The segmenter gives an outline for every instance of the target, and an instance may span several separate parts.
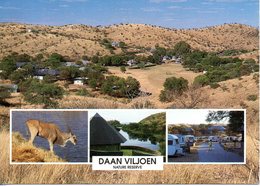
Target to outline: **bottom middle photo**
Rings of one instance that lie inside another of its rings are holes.
[[[166,142],[166,113],[162,111],[158,110],[147,110],[125,109],[105,110],[99,109],[97,110],[92,110],[90,113],[90,158],[92,161],[92,156],[165,156]]]

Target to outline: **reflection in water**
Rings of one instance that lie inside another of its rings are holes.
[[[121,145],[124,146],[138,146],[146,148],[153,150],[159,150],[159,143],[152,141],[155,143],[152,143],[149,139],[145,138],[139,138],[135,136],[133,136],[122,130],[118,131],[128,140],[126,142]]]

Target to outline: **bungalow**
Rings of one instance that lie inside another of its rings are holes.
[[[44,76],[49,75],[56,76],[60,74],[61,73],[57,70],[52,69],[48,69],[44,68],[46,69],[37,69],[34,74],[34,78],[36,79],[43,80]]]
[[[96,113],[92,119],[90,121],[90,147],[91,151],[108,152],[120,152],[121,148],[121,143],[124,143],[126,140],[118,131],[97,113]]]
[[[171,58],[168,56],[163,56],[162,61],[170,60]]]
[[[88,78],[80,77],[76,77],[78,78],[74,78],[74,80],[73,84],[75,85],[79,85],[83,86],[85,82]]]
[[[65,62],[65,66],[68,67],[73,67],[71,66],[78,67],[80,66],[78,65],[74,62]]]
[[[137,64],[137,62],[133,59],[129,60],[127,62],[128,67],[129,66],[133,66]]]
[[[172,59],[170,60],[176,61],[177,57],[176,56],[172,56]]]
[[[23,67],[24,66],[30,62],[16,62],[16,68],[19,69]]]
[[[179,64],[180,62],[181,64],[182,60],[179,56],[175,61],[175,63]]]

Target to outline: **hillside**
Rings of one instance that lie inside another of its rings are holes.
[[[166,113],[162,112],[164,113],[159,113],[151,115],[143,119],[139,122],[139,124],[144,125],[152,125],[153,123],[157,123],[156,124],[161,126],[165,126],[166,122]]]
[[[172,47],[178,42],[183,40],[189,43],[193,48],[208,51],[220,51],[228,49],[250,50],[250,51],[258,48],[258,29],[246,25],[236,24],[226,24],[217,26],[198,29],[169,29],[156,26],[139,24],[128,24],[114,25],[106,27],[94,27],[83,25],[48,26],[44,25],[36,25],[9,23],[2,23],[0,26],[0,58],[12,52],[25,53],[34,56],[40,53],[47,54],[57,52],[65,56],[69,56],[71,58],[79,58],[85,55],[92,56],[98,53],[102,55],[110,54],[110,50],[100,43],[103,39],[107,39],[111,41],[125,42],[127,46],[127,51],[134,51],[142,53],[144,48],[151,48],[158,44],[164,47]],[[118,53],[122,52],[120,48],[118,48],[112,52]]]

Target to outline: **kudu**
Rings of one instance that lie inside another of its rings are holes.
[[[30,133],[30,139],[29,141],[32,145],[36,136],[38,136],[47,139],[49,143],[51,153],[52,151],[53,153],[53,145],[56,144],[61,145],[59,146],[65,147],[66,143],[69,141],[71,141],[75,146],[77,142],[77,139],[75,135],[73,134],[72,134],[71,130],[67,124],[68,132],[62,132],[58,126],[53,123],[49,123],[43,122],[39,120],[28,120],[26,123],[27,126]]]

